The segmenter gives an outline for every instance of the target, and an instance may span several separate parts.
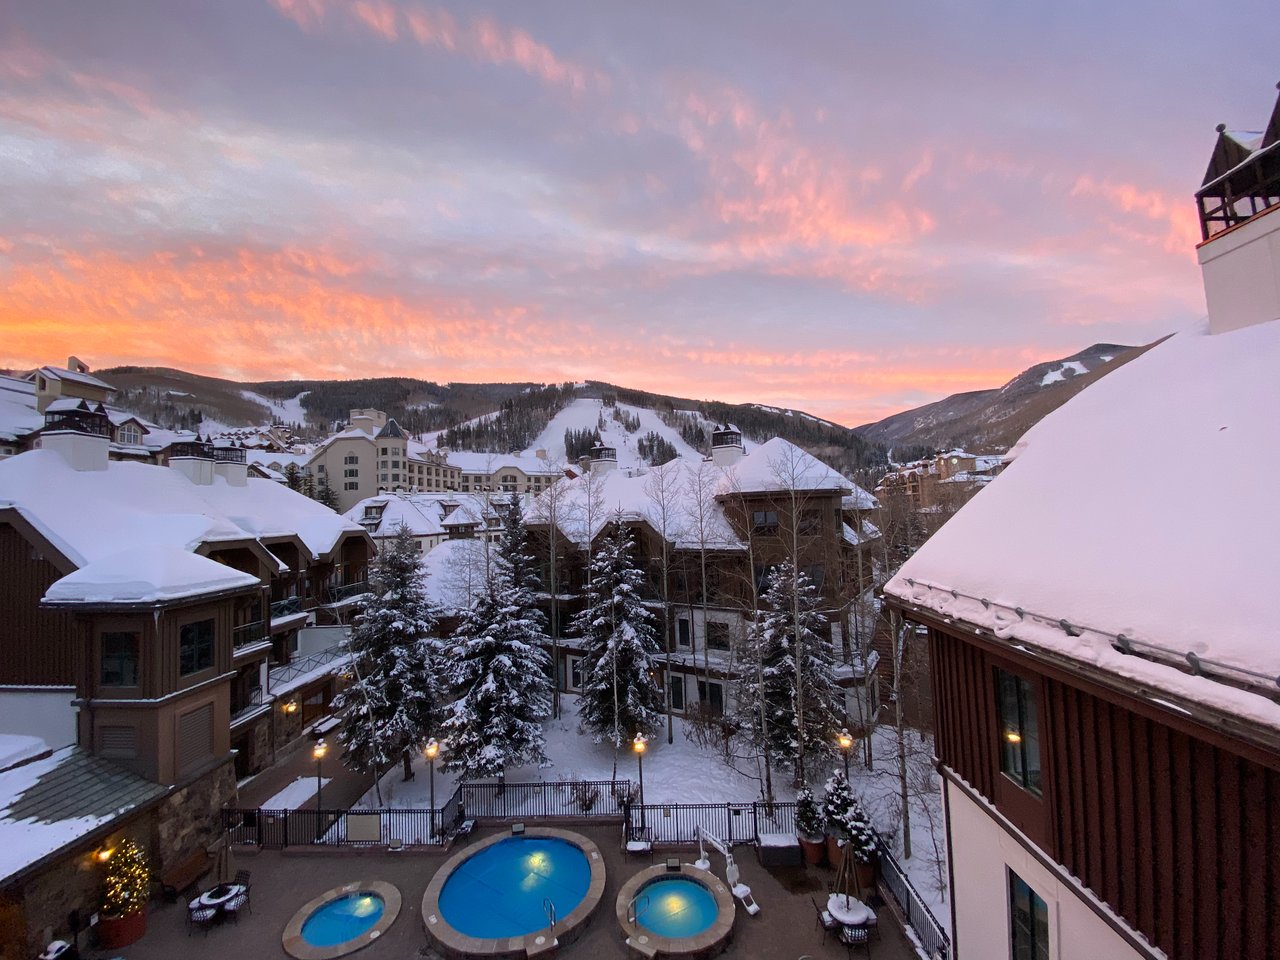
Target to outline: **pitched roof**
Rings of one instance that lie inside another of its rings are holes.
[[[140,806],[167,793],[167,788],[149,781],[109,761],[94,757],[74,745],[54,752],[50,756],[0,773],[0,803],[9,805],[0,811],[0,883]]]
[[[73,370],[51,366],[44,366],[39,369],[38,374],[50,380],[58,381],[66,380],[106,390],[112,392],[116,392],[116,388],[89,374]]]
[[[1004,638],[1042,646],[1125,677],[1280,728],[1280,705],[1263,696],[1174,669],[1196,659],[1208,673],[1237,680],[1253,675],[1259,688],[1272,688],[1280,670],[1280,645],[1274,639],[1280,571],[1273,554],[1280,539],[1280,511],[1275,508],[1274,478],[1280,471],[1275,412],[1280,409],[1280,319],[1210,336],[1205,326],[1178,334],[1088,388],[1034,426],[1009,453],[1010,465],[924,544],[885,588],[890,595],[987,629]],[[1169,664],[1123,655],[1120,634],[1137,650]]]
[[[393,417],[380,429],[376,435],[376,439],[388,438],[405,439],[406,435]]]
[[[55,582],[46,590],[45,599],[52,602],[77,603],[158,603],[258,585],[259,578],[171,545],[151,544],[132,547],[90,563]]]

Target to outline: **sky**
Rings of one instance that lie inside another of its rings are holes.
[[[0,366],[29,367],[77,355],[93,366],[164,365],[243,380],[411,375],[443,382],[600,380],[684,396],[795,407],[854,426],[956,392],[997,386],[1027,366],[1102,342],[1143,344],[1204,316],[1193,197],[1222,121],[1233,129],[1262,129],[1276,97],[1280,25],[1268,2],[919,2],[421,2],[417,0],[0,1]],[[1233,24],[1228,55],[1212,37],[1215,24]]]

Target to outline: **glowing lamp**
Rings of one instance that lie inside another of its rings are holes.
[[[1019,744],[1022,740],[1021,735],[1016,731],[1011,730],[1006,732],[1005,737],[1008,742],[1012,744]]]
[[[846,750],[850,749],[853,743],[853,738],[847,729],[842,728],[837,738],[838,745],[842,750]]]
[[[110,848],[103,848],[96,853],[96,859],[100,862],[105,862],[109,860],[114,853],[114,849]]]
[[[643,754],[647,747],[647,742],[648,738],[642,734],[637,734],[632,743],[634,751],[638,754]]]
[[[298,702],[295,700],[288,700],[283,706],[283,710],[286,714],[291,715],[297,712],[298,708]]]
[[[313,757],[318,761],[322,759],[327,753],[327,745],[324,740],[320,740],[313,746]]]
[[[439,753],[439,743],[432,737],[427,743],[424,749],[425,756],[429,761],[433,761]]]

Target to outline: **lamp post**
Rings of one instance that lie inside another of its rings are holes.
[[[641,808],[641,828],[646,826],[645,819],[643,773],[643,756],[647,746],[648,738],[642,733],[637,733],[632,743],[638,762],[639,794],[639,801]]]
[[[313,747],[313,756],[316,762],[316,782],[317,786],[316,799],[317,821],[317,839],[322,835],[322,761],[327,751],[327,746],[324,740],[320,738]]]
[[[435,799],[434,774],[434,763],[439,750],[438,742],[432,737],[427,743],[425,747],[424,752],[429,764],[430,782],[430,805],[433,829],[432,831],[433,837],[436,832],[435,827],[436,810]]]
[[[846,728],[842,728],[837,737],[837,742],[843,754],[844,762],[844,770],[847,782],[849,778],[849,758],[850,750],[853,744],[853,737]]]

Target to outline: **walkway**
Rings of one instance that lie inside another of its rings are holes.
[[[308,737],[299,741],[295,749],[277,760],[274,765],[244,782],[239,789],[238,807],[255,808],[264,806],[268,800],[300,778],[307,778],[314,784],[316,773],[316,762],[312,755],[313,741]],[[341,761],[341,748],[335,736],[331,735],[326,740],[328,751],[321,764],[322,779],[330,781],[323,786],[321,798],[325,809],[348,809],[374,785],[372,775],[351,772]],[[315,809],[315,800],[312,796],[298,809]]]

